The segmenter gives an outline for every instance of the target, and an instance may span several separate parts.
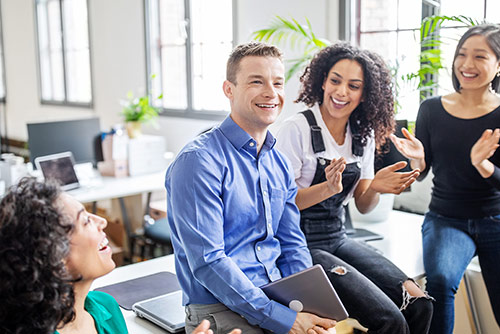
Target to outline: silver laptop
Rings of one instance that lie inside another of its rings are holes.
[[[322,317],[340,321],[349,317],[347,312],[321,265],[317,264],[302,271],[262,286],[261,288],[268,297],[298,312],[308,312]]]
[[[59,182],[62,190],[69,190],[77,188],[80,186],[74,167],[74,160],[71,152],[63,152],[61,153],[37,157],[34,161],[37,169],[41,170],[45,179],[53,179]]]
[[[182,304],[182,289],[174,292],[135,303],[132,307],[132,309],[137,316],[144,318],[150,321],[164,329],[172,333],[176,333],[182,331],[185,326],[185,310]]]

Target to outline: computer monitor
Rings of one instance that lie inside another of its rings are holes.
[[[101,161],[100,134],[101,134],[99,118],[84,119],[39,123],[30,123],[27,125],[28,131],[28,147],[30,151],[30,159],[33,163],[37,157],[69,151],[73,153],[75,163],[92,162],[95,167],[97,161]]]

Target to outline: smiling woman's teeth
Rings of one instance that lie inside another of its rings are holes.
[[[258,107],[263,108],[273,108],[277,106],[276,104],[257,104]]]
[[[106,248],[109,242],[107,238],[104,238],[99,245],[99,250],[104,250],[102,249]]]
[[[336,99],[332,97],[332,101],[336,104],[344,105],[347,104],[347,101],[344,102],[336,100]]]
[[[462,72],[462,74],[464,77],[468,77],[469,78],[477,76],[477,75],[472,73],[468,73]]]

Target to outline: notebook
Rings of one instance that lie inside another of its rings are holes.
[[[321,265],[317,264],[302,271],[262,286],[261,288],[268,297],[298,312],[308,312],[322,317],[340,321],[349,317],[347,312]]]
[[[185,326],[185,311],[182,305],[182,292],[181,290],[135,303],[132,308],[136,315],[142,318],[144,318],[150,321],[164,329],[172,333],[176,333],[182,331]]]
[[[72,153],[68,151],[56,154],[37,157],[35,160],[35,164],[37,169],[41,170],[43,175],[46,180],[53,179],[59,182],[62,190],[69,190],[77,188],[80,186],[74,167],[74,161]]]

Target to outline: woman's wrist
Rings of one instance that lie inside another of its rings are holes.
[[[409,161],[410,161],[410,165],[411,169],[418,169],[421,171],[425,169],[425,159],[423,158],[418,158],[414,159],[410,158]]]
[[[331,196],[335,195],[341,191],[339,191],[333,188],[333,186],[327,181],[326,180],[323,184],[323,196],[327,198],[331,197]]]
[[[479,173],[483,178],[489,178],[494,172],[494,165],[489,160],[485,159],[478,163],[473,165]]]

